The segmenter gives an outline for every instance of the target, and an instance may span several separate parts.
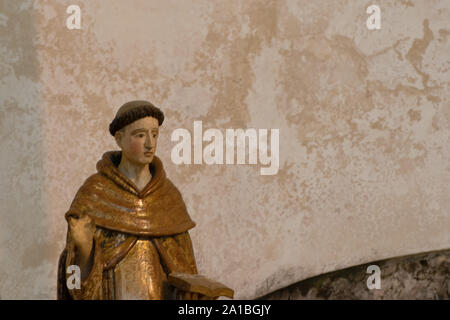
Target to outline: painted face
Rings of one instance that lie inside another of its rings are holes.
[[[156,150],[159,131],[159,127],[158,120],[152,117],[144,117],[126,126],[116,139],[119,146],[122,150],[122,154],[132,163],[143,165],[151,163]]]

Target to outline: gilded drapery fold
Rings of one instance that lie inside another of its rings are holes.
[[[121,299],[121,293],[117,285],[120,276],[123,280],[124,270],[137,270],[137,272],[149,272],[153,270],[164,270],[151,277],[140,277],[146,281],[135,282],[137,287],[142,282],[146,282],[149,294],[143,298],[163,298],[158,294],[151,294],[152,287],[158,287],[167,280],[167,275],[171,272],[197,273],[192,243],[188,231],[195,226],[188,213],[184,202],[179,191],[166,176],[160,159],[155,156],[150,166],[152,178],[148,185],[141,191],[116,168],[120,160],[121,152],[107,152],[97,164],[97,173],[88,178],[78,191],[68,211],[65,215],[66,219],[79,218],[85,215],[89,216],[96,225],[93,268],[81,285],[81,289],[68,290],[66,284],[67,277],[66,270],[69,265],[75,264],[77,254],[69,229],[67,235],[66,246],[60,257],[58,269],[58,299]],[[138,269],[144,265],[148,268]]]
[[[91,300],[99,300],[103,299],[110,300],[117,299],[117,289],[115,286],[115,272],[117,264],[123,260],[136,243],[137,237],[130,236],[116,246],[111,245],[111,236],[105,240],[105,233],[112,234],[99,227],[96,232],[95,241],[94,261],[91,272],[88,276],[81,284],[81,289],[76,289],[68,290],[66,285],[67,279],[70,275],[66,273],[67,267],[75,264],[76,258],[76,250],[72,242],[68,241],[66,247],[60,257],[58,271],[58,299]],[[149,238],[141,238],[141,241],[150,241],[156,249],[160,259],[164,274],[158,281],[166,282],[168,273],[177,272],[197,274],[197,269],[191,240],[188,231],[180,234],[172,236]]]

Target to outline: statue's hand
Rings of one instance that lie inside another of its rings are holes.
[[[194,292],[184,291],[177,289],[177,299],[180,300],[215,300],[219,298],[217,297],[213,297],[209,296]]]
[[[89,216],[85,215],[79,218],[70,217],[69,222],[69,226],[71,235],[76,246],[82,256],[81,259],[83,260],[89,256],[92,248],[95,229],[95,224]]]

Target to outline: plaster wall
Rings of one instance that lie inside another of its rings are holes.
[[[162,159],[169,177],[181,191],[196,226],[191,233],[200,272],[235,288],[236,298],[254,298],[316,275],[375,260],[450,248],[450,143],[449,2],[445,0],[373,1],[255,1],[96,0],[58,1],[0,0],[0,297],[4,299],[55,299],[57,259],[65,243],[66,227],[64,215],[81,183],[95,171],[95,165],[105,151],[117,148],[107,129],[118,107],[128,100],[147,99],[161,107],[167,117],[161,131],[157,155]],[[193,131],[193,122],[199,120],[205,129],[249,128],[280,129],[278,174],[261,176],[260,165],[175,165],[171,159],[171,134],[177,127]],[[368,30],[366,8],[373,3],[381,6],[381,30]],[[73,3],[81,8],[81,30],[68,30],[66,8]]]

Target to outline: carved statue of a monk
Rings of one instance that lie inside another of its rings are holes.
[[[188,213],[180,192],[166,176],[161,160],[155,155],[160,127],[164,120],[164,113],[148,101],[132,101],[122,105],[108,128],[121,150],[106,152],[97,164],[97,172],[87,179],[77,193],[65,217],[68,223],[66,246],[59,259],[58,278],[58,299],[167,299],[184,298],[210,299],[207,295],[178,290],[168,284],[168,275],[172,273],[198,274],[192,244],[188,230],[195,226]],[[72,265],[78,266],[81,271],[80,289],[68,289],[66,285],[67,267]]]

